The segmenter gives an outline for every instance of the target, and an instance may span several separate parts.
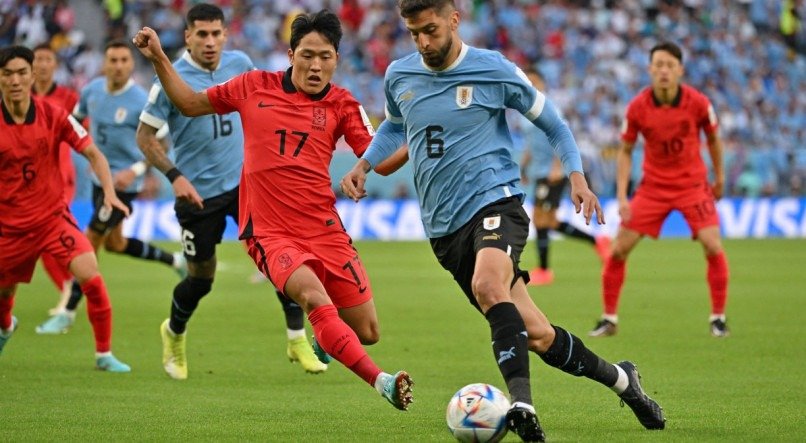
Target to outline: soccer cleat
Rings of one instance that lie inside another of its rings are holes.
[[[3,349],[6,344],[11,337],[14,331],[16,330],[18,322],[16,317],[12,315],[12,319],[10,329],[5,333],[0,332],[0,354],[2,354]]]
[[[131,372],[130,366],[120,361],[112,354],[107,355],[103,356],[96,359],[96,368],[103,371],[117,373],[126,373]]]
[[[330,363],[332,361],[332,357],[325,351],[321,348],[316,339],[314,335],[312,338],[312,348],[316,356],[321,363],[326,364]]]
[[[400,371],[393,375],[383,374],[386,378],[383,382],[383,389],[382,396],[390,402],[396,408],[404,411],[408,409],[409,405],[413,402],[412,389],[414,383],[406,371]]]
[[[175,271],[181,279],[186,278],[188,273],[188,268],[187,261],[182,252],[173,252],[173,267]]]
[[[69,328],[73,325],[74,319],[73,317],[65,312],[61,312],[52,316],[44,322],[35,328],[37,334],[63,334],[68,332]]]
[[[622,407],[626,403],[634,413],[640,422],[646,429],[655,430],[662,430],[665,426],[665,420],[662,409],[659,404],[650,398],[644,391],[640,383],[641,377],[636,366],[631,362],[627,361],[623,361],[615,364],[624,370],[628,376],[629,384],[626,390],[618,396],[622,399]]]
[[[597,254],[603,263],[608,259],[611,254],[611,239],[608,237],[603,235],[596,237],[595,242],[595,249]]]
[[[303,336],[288,340],[287,351],[287,356],[291,362],[299,362],[305,371],[309,373],[316,374],[326,371],[328,366],[320,361],[314,352],[312,347],[304,336]]]
[[[717,318],[711,321],[710,324],[710,332],[713,337],[723,338],[729,336],[730,332],[728,328],[725,320]]]
[[[618,329],[617,324],[606,319],[603,318],[598,321],[593,330],[588,333],[588,336],[593,337],[604,337],[616,335]]]
[[[516,403],[513,407],[510,408],[506,415],[506,424],[509,430],[515,433],[525,442],[545,442],[545,435],[540,425],[535,413],[526,407],[520,406]]]
[[[161,325],[160,329],[163,346],[163,356],[162,360],[164,369],[171,378],[178,380],[182,380],[187,379],[188,373],[186,359],[186,348],[185,333],[181,334],[173,334],[169,329],[169,319],[166,319]]]
[[[550,285],[554,279],[554,275],[552,270],[548,269],[534,268],[529,274],[530,280],[528,284],[531,286],[535,286]]]

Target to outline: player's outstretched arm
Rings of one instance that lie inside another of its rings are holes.
[[[712,184],[712,191],[716,199],[720,199],[723,195],[724,191],[724,172],[722,156],[722,142],[718,135],[715,133],[713,134],[708,134],[707,139],[709,151],[711,157],[714,173],[714,181]]]
[[[351,170],[342,178],[340,183],[341,191],[348,197],[357,202],[362,198],[366,197],[367,194],[364,186],[367,178],[367,174],[371,168],[370,164],[366,159],[360,158]]]
[[[145,156],[149,163],[161,171],[168,178],[172,185],[175,197],[178,199],[187,201],[202,210],[203,206],[203,200],[195,188],[187,178],[182,175],[168,157],[164,146],[157,137],[158,129],[140,122],[136,134],[136,139],[138,146]]]
[[[402,146],[388,158],[376,166],[372,169],[377,173],[383,176],[387,176],[399,170],[409,159],[407,146]]]
[[[120,210],[127,216],[129,215],[129,210],[127,206],[117,198],[108,162],[105,156],[93,142],[80,152],[87,159],[100,183],[104,193],[103,207],[110,211],[113,207]]]
[[[626,222],[631,219],[631,211],[627,194],[632,166],[632,154],[634,143],[630,142],[622,141],[621,147],[618,152],[616,162],[617,167],[616,174],[616,194],[618,202],[619,212],[620,219]]]
[[[156,31],[148,27],[143,27],[132,39],[133,43],[152,64],[166,94],[182,114],[189,117],[211,114],[215,112],[205,92],[196,92],[180,77],[163,51]]]

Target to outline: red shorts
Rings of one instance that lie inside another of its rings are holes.
[[[42,253],[46,252],[52,255],[60,266],[68,267],[70,262],[76,257],[87,252],[92,252],[93,248],[86,236],[81,232],[71,214],[65,211],[62,215],[55,217],[49,221],[24,233],[4,234],[0,236],[0,287],[8,287],[18,283],[29,283],[32,277],[37,260]]]
[[[323,285],[327,293],[337,308],[347,308],[360,305],[372,299],[372,293],[368,277],[356,250],[352,246],[350,237],[345,232],[335,232],[307,239],[280,237],[252,237],[247,242],[249,255],[252,257],[258,268],[278,288],[282,290],[291,274],[303,264],[308,265],[315,273]]]
[[[719,226],[719,217],[716,209],[714,196],[708,183],[704,181],[701,185],[689,188],[670,188],[643,184],[638,187],[633,198],[630,203],[631,215],[629,222],[621,222],[624,227],[652,237],[657,238],[664,222],[673,209],[681,212],[691,230],[692,238],[696,238],[698,232],[705,227]]]

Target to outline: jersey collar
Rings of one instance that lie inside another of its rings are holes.
[[[104,88],[108,95],[115,96],[120,95],[124,93],[130,89],[135,83],[133,79],[130,78],[124,86],[120,89],[116,91],[112,92],[110,92],[108,88],[108,84],[105,84]]]
[[[426,64],[421,55],[421,65],[431,72],[447,72],[456,68],[463,60],[466,56],[470,47],[463,42],[461,42],[461,49],[459,54],[456,60],[443,70],[436,70],[430,67]]]
[[[24,123],[26,125],[30,125],[34,123],[36,115],[34,99],[31,97],[29,108],[27,112],[26,117]],[[0,105],[2,108],[2,112],[5,123],[9,125],[13,125],[16,124],[12,116],[6,107],[4,101],[0,99]]]
[[[671,104],[672,107],[678,107],[681,101],[683,93],[683,87],[681,83],[678,87],[678,91]],[[654,92],[650,87],[650,91],[654,105],[657,107],[659,107],[663,105],[657,98],[654,93]]]
[[[202,66],[195,61],[192,57],[189,50],[186,50],[183,54],[181,58],[191,65],[193,67],[203,72],[211,73],[216,71],[214,70],[210,70]],[[219,60],[219,66],[221,66],[221,60]],[[223,51],[222,53],[222,59],[223,57]]]
[[[285,72],[282,79],[282,85],[284,92],[289,93],[289,94],[298,92],[291,79],[293,67],[289,67]],[[318,93],[313,95],[305,94],[309,97],[314,101],[319,101],[323,99],[327,94],[331,88],[331,84],[329,82],[323,90]]]

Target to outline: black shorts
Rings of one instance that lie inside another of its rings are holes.
[[[514,275],[512,286],[519,278],[523,278],[525,282],[529,281],[528,273],[519,268],[520,256],[526,244],[529,231],[530,220],[523,208],[519,199],[515,197],[509,197],[493,203],[483,208],[467,223],[454,233],[442,237],[430,239],[431,246],[440,264],[451,273],[473,306],[480,311],[480,308],[473,294],[471,284],[478,251],[483,248],[492,247],[506,252],[512,260]]]
[[[205,199],[203,203],[204,209],[199,209],[185,200],[177,200],[175,207],[176,216],[182,229],[181,238],[184,254],[187,260],[193,262],[203,262],[212,258],[215,254],[216,245],[221,242],[226,226],[226,217],[230,216],[237,224],[239,203],[238,186],[232,190],[211,198]]]
[[[124,217],[124,213],[116,208],[112,208],[111,212],[103,208],[104,193],[102,188],[93,183],[92,188],[93,213],[88,228],[101,235],[106,235],[123,221]],[[134,192],[130,192],[116,191],[117,198],[123,202],[128,208],[131,214],[133,210],[132,202],[138,194]]]
[[[535,187],[535,195],[534,204],[535,208],[539,208],[545,211],[559,208],[561,199],[565,189],[569,182],[569,180],[565,177],[559,180],[551,181],[547,178],[541,178],[536,180]]]

